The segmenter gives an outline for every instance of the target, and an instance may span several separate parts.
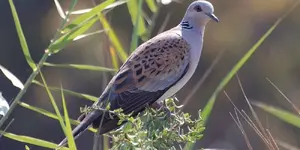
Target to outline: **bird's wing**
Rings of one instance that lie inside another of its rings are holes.
[[[171,30],[167,32],[160,34],[138,47],[134,53],[129,58],[120,69],[118,73],[113,78],[102,96],[103,98],[100,97],[100,101],[104,101],[105,95],[112,95],[109,99],[112,109],[122,108],[125,113],[130,113],[133,111],[139,111],[139,109],[147,104],[151,104],[161,97],[166,91],[180,80],[185,74],[188,68],[190,56],[189,54],[190,46],[184,38]]]

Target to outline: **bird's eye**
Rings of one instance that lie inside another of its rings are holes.
[[[202,9],[200,5],[196,5],[194,8],[197,12],[201,12],[202,10]]]

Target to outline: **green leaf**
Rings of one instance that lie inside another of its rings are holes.
[[[115,2],[115,0],[106,0],[106,1],[100,4],[95,7],[90,11],[81,15],[75,19],[67,26],[62,30],[62,34],[63,33],[71,32],[75,28],[79,26],[83,26],[81,25],[87,22],[93,18],[104,9],[111,4]]]
[[[142,17],[141,15],[143,0],[137,0],[138,1],[138,5],[136,6],[138,6],[136,12],[137,10],[136,14],[132,15],[131,16],[131,17],[135,17],[136,19],[132,21],[135,21],[134,26],[133,32],[132,34],[131,45],[130,49],[132,53],[137,47],[138,45],[138,36],[141,35],[140,32],[141,32],[139,26],[141,25],[140,21],[144,19]],[[132,0],[127,3],[129,5],[127,5],[129,10],[136,11],[131,9],[134,9],[134,7],[129,7],[131,6],[135,6],[135,4],[136,0],[135,0]],[[146,28],[145,31],[141,34],[145,34],[143,33],[146,32]]]
[[[25,150],[30,150],[30,149],[26,144],[25,146]]]
[[[99,30],[94,32],[93,32],[80,35],[73,39],[73,41],[79,40],[87,37],[101,33],[104,33],[106,31],[104,30]]]
[[[63,48],[70,42],[72,41],[77,37],[81,35],[87,31],[87,30],[98,20],[94,17],[105,8],[114,2],[116,0],[106,0],[106,1],[93,8],[92,10],[86,13],[81,15],[75,19],[67,26],[61,31],[64,35],[62,36],[57,40],[52,43],[51,44],[48,49],[51,53],[56,53],[60,51]]]
[[[247,53],[238,61],[232,69],[223,79],[217,87],[216,89],[210,98],[208,102],[205,106],[202,112],[202,117],[205,122],[206,122],[211,112],[213,107],[216,100],[216,98],[219,93],[227,84],[238,71],[249,59],[257,49],[266,39],[274,30],[281,22],[299,3],[298,1],[293,7],[286,12],[288,13],[286,13],[276,21],[266,33],[253,45],[251,49],[249,49]]]
[[[42,73],[41,71],[40,74],[40,75],[44,85],[45,85],[45,88],[50,100],[53,107],[58,117],[58,119],[64,133],[67,134],[66,130],[66,126],[65,125],[61,114],[57,105],[51,92],[50,89],[49,89],[45,79],[44,78],[43,74]]]
[[[36,69],[36,65],[35,64],[31,57],[28,46],[27,47],[27,43],[24,35],[22,29],[18,16],[17,11],[16,13],[16,9],[14,5],[13,0],[9,0],[9,2],[11,9],[12,13],[16,28],[17,32],[20,42],[25,58],[30,67],[34,70]]]
[[[104,8],[106,9],[103,10],[110,10],[116,7],[124,4],[128,2],[128,0],[119,0],[111,4]]]
[[[13,74],[8,70],[4,67],[0,65],[0,69],[7,78],[11,81],[14,86],[20,88],[22,90],[24,87],[23,83]]]
[[[76,145],[74,139],[74,137],[72,133],[72,130],[70,122],[68,113],[66,104],[64,94],[62,89],[62,85],[61,87],[61,91],[62,101],[63,106],[64,114],[66,129],[66,133],[65,133],[68,140],[69,149],[70,147],[73,150],[77,150]]]
[[[65,13],[62,8],[59,2],[57,1],[59,0],[54,0],[54,2],[56,6],[59,16],[63,19],[66,19],[67,18]]]
[[[152,12],[155,13],[157,12],[157,8],[156,4],[154,0],[146,0],[146,3]]]
[[[93,18],[86,23],[80,26],[76,26],[76,28],[75,28],[69,32],[65,34],[58,39],[52,43],[50,45],[48,49],[51,53],[56,53],[58,52],[65,47],[68,43],[72,41],[77,37],[86,32],[97,20],[96,18]]]
[[[113,3],[105,7],[102,11],[104,10],[111,9],[112,9],[123,4],[127,2],[127,0],[120,0],[118,1]],[[91,11],[92,9],[90,8],[86,8],[88,9],[83,9],[70,12],[70,14],[74,15],[78,15],[87,13]]]
[[[143,0],[142,0],[131,0],[127,2],[128,9],[131,16],[131,19],[134,26],[137,26],[137,33],[140,37],[141,36],[146,33],[147,30],[145,24],[143,17],[139,14],[142,14],[139,12],[141,12],[139,8],[140,7],[142,7],[138,5],[138,1],[140,1],[141,4]]]
[[[105,136],[103,136],[103,150],[109,150],[110,148],[110,141],[109,137]]]
[[[189,142],[186,144],[185,145],[183,149],[184,150],[193,150],[195,144],[190,142]]]
[[[0,134],[1,134],[6,137],[10,139],[11,139],[21,142],[30,144],[38,146],[47,148],[51,149],[55,149],[58,145],[54,143],[47,141],[31,137],[22,135],[19,135],[11,133],[5,132],[0,130]],[[68,148],[64,147],[63,147],[59,150],[69,150]]]
[[[115,70],[119,70],[119,66],[120,68],[119,63],[119,62],[114,48],[110,46],[110,48],[109,48],[112,61],[112,64]]]
[[[107,33],[108,36],[110,41],[116,50],[119,57],[122,61],[123,62],[125,62],[128,57],[128,56],[125,51],[120,41],[114,31],[111,27],[107,20],[103,15],[104,14],[99,13],[98,15],[98,19],[99,19],[103,26],[103,28],[108,30]]]
[[[32,106],[28,104],[23,102],[19,102],[19,105],[23,107],[36,112],[51,118],[58,120],[58,119],[57,115],[54,114],[46,110]]]
[[[300,128],[300,116],[298,116],[290,112],[268,105],[258,102],[255,102],[251,103],[258,107],[271,114],[275,116],[281,120],[292,125],[297,127]]]
[[[64,93],[67,93],[68,94],[76,97],[85,99],[89,100],[94,101],[94,102],[98,100],[98,97],[97,97],[90,95],[76,92],[64,89],[63,88]],[[43,84],[38,81],[34,80],[31,82],[34,83],[40,86],[45,87]],[[48,86],[49,89],[52,90],[56,91],[60,91],[60,88]]]
[[[110,72],[116,72],[117,70],[110,68],[96,66],[90,65],[73,64],[54,64],[46,62],[43,64],[46,66],[52,67],[65,68],[75,69],[86,70],[95,71]]]
[[[58,116],[57,115],[50,112],[46,110],[33,106],[23,102],[19,102],[19,105],[23,107],[38,113],[48,117],[54,119],[58,120]],[[73,125],[77,125],[80,123],[76,120],[70,119],[70,123]],[[93,132],[97,132],[97,130],[93,128],[89,128],[87,129]]]

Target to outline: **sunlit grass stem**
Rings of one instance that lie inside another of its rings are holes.
[[[24,85],[24,88],[19,92],[14,100],[10,106],[10,108],[7,113],[7,114],[2,117],[0,121],[0,128],[1,128],[10,115],[14,109],[18,104],[23,96],[26,92],[28,88],[31,84],[32,82],[39,73],[40,69],[43,67],[43,63],[46,62],[46,61],[49,56],[48,52],[47,54],[46,52],[42,57],[32,74],[31,74],[27,80]]]

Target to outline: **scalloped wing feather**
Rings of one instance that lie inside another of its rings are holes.
[[[132,89],[137,89],[145,91],[154,92],[160,90],[164,90],[178,80],[184,72],[189,62],[189,53],[190,47],[186,40],[179,35],[174,32],[170,31],[159,35],[139,46],[135,52],[130,56],[128,60],[121,68],[114,81],[114,86],[117,93]]]

